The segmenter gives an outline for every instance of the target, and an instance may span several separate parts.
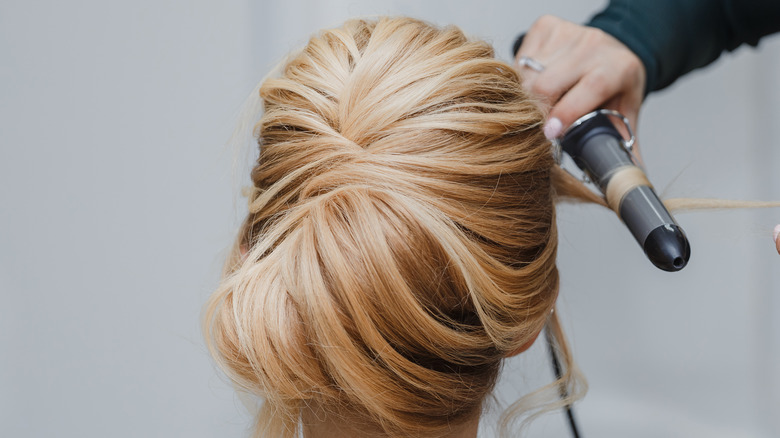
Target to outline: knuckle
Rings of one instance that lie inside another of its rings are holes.
[[[644,70],[644,66],[640,59],[636,56],[629,56],[626,61],[626,65],[625,67],[627,72],[633,76],[641,74]]]
[[[530,85],[530,90],[535,94],[539,96],[548,97],[554,95],[555,89],[552,82],[543,77],[540,77]]]
[[[591,47],[596,46],[600,46],[604,44],[608,39],[608,35],[600,29],[591,27],[586,27],[582,35],[581,39],[581,43],[585,46]]]
[[[521,85],[525,90],[533,92],[533,87],[535,82],[533,79],[526,76],[522,74],[520,74]]]
[[[536,29],[542,28],[541,29],[553,27],[560,23],[560,19],[553,15],[545,14],[547,15],[543,15],[536,20],[531,27],[531,29],[538,28]]]
[[[611,83],[610,79],[606,75],[599,73],[595,73],[585,77],[583,80],[586,87],[589,92],[605,98],[608,97],[609,90]]]
[[[549,14],[545,14],[538,18],[537,22],[541,24],[547,25],[552,24],[558,19],[554,16]]]
[[[622,68],[622,77],[627,84],[636,84],[644,82],[645,73],[645,69],[644,65],[640,59],[632,53],[624,58]]]

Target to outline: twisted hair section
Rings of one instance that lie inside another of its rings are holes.
[[[303,409],[312,409],[329,418],[348,419],[355,429],[371,435],[441,437],[479,413],[484,399],[493,389],[503,357],[531,341],[548,320],[558,292],[557,245],[554,203],[557,195],[604,203],[555,166],[549,145],[542,132],[543,114],[524,91],[513,68],[494,59],[492,48],[484,42],[468,40],[457,27],[438,28],[411,18],[385,18],[374,21],[356,20],[314,36],[303,50],[259,88],[265,111],[256,128],[261,153],[253,171],[248,213],[226,264],[223,279],[207,305],[204,328],[212,354],[237,386],[265,399],[255,436],[294,437]],[[568,354],[564,354],[569,372],[563,379],[570,382],[573,368]]]

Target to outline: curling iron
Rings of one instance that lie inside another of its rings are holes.
[[[552,142],[556,161],[561,164],[562,152],[566,152],[586,175],[585,182],[592,181],[597,185],[611,209],[615,211],[628,228],[647,256],[656,267],[666,271],[678,271],[685,267],[690,257],[690,246],[685,234],[659,199],[632,151],[635,138],[627,118],[615,110],[600,109],[582,116],[571,125],[563,135]],[[556,379],[561,379],[562,372],[553,341],[548,327],[547,332],[548,349]],[[565,409],[573,438],[580,438],[579,432],[571,405],[567,404]],[[609,116],[617,117],[624,123],[631,138],[626,141],[611,122]],[[560,392],[562,399],[567,397],[567,389],[561,385]]]
[[[690,256],[690,245],[684,232],[658,198],[643,169],[634,158],[632,148],[635,138],[627,118],[616,111],[601,109],[584,115],[572,124],[562,136],[552,142],[556,150],[556,159],[560,162],[562,148],[598,187],[610,206],[627,226],[652,263],[660,269],[672,272],[681,270],[686,266]],[[626,141],[611,122],[608,116],[617,117],[624,123],[631,139]],[[512,53],[517,55],[526,34],[521,34],[515,42]],[[543,66],[528,65],[538,72]]]
[[[658,198],[642,167],[634,157],[632,148],[636,138],[626,117],[616,111],[601,109],[582,116],[571,125],[562,136],[552,141],[556,160],[560,164],[564,150],[585,173],[587,178],[596,184],[612,210],[621,218],[652,263],[660,269],[671,272],[681,270],[686,266],[690,256],[690,246],[684,232]],[[552,336],[547,328],[547,345],[556,379],[561,379],[562,371]],[[573,438],[580,437],[571,404],[566,404],[565,409]],[[611,122],[609,116],[617,117],[624,123],[631,139],[626,141]],[[525,36],[523,33],[515,42],[512,53],[517,54]],[[567,398],[567,389],[563,385],[559,388],[562,399]],[[539,66],[528,65],[534,70],[539,71]]]
[[[561,150],[566,152],[596,185],[604,195],[610,208],[615,211],[628,228],[647,256],[656,267],[666,271],[679,271],[685,267],[690,257],[690,245],[684,232],[659,199],[643,170],[631,152],[635,138],[627,118],[613,110],[600,109],[586,114],[573,123],[561,137],[553,142],[556,158],[560,162]],[[611,122],[609,116],[617,117],[624,123],[631,138],[626,141]]]

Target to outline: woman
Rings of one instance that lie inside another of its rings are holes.
[[[563,196],[604,203],[558,167],[542,130],[544,114],[524,90],[513,68],[495,59],[488,43],[468,40],[457,27],[439,28],[409,18],[385,18],[374,21],[357,20],[317,35],[284,66],[280,77],[266,80],[260,89],[265,111],[257,127],[261,155],[253,169],[248,213],[225,268],[223,280],[207,306],[205,328],[213,355],[239,388],[266,399],[255,428],[255,436],[289,437],[362,436],[476,437],[481,410],[497,379],[503,359],[528,349],[547,323],[567,366],[562,382],[577,397],[572,364],[553,309],[557,294],[555,201]],[[505,421],[529,410],[523,399],[507,411]]]

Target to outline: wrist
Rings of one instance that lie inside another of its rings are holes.
[[[644,96],[657,89],[658,68],[658,64],[650,47],[643,43],[647,38],[642,36],[640,30],[635,28],[630,28],[626,20],[622,19],[615,12],[608,9],[596,15],[587,25],[599,29],[612,37],[626,48],[626,50],[638,59],[641,65],[643,72],[644,87],[642,91]]]

